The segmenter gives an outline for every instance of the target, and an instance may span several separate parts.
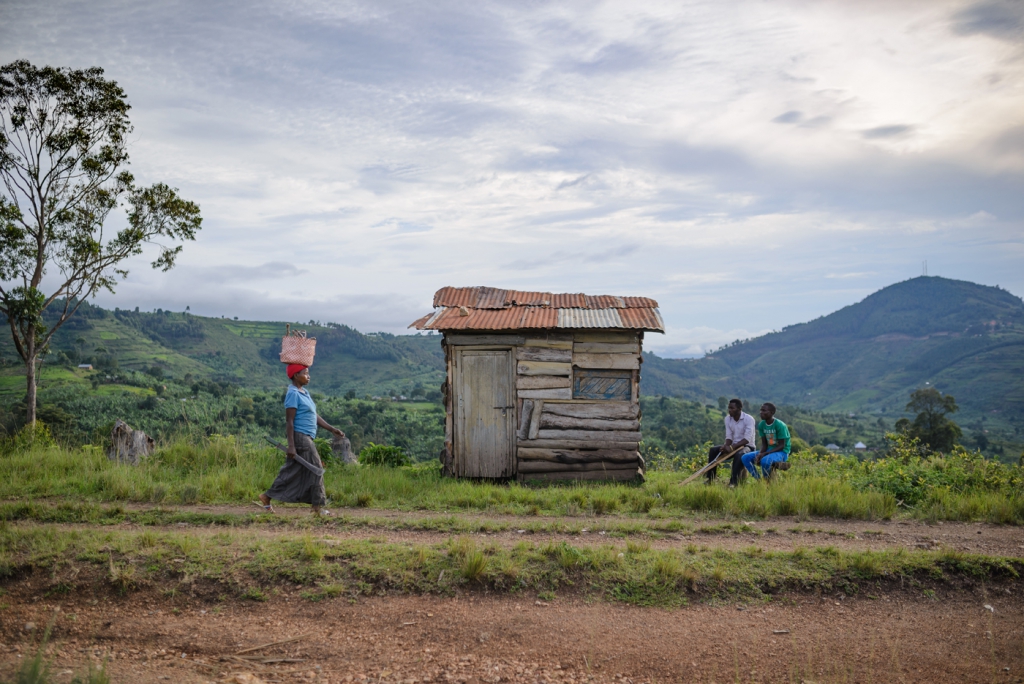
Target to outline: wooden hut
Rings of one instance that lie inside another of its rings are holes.
[[[644,475],[644,463],[639,453],[640,431],[639,385],[644,331],[665,332],[656,301],[647,298],[525,292],[482,287],[462,288],[445,287],[434,294],[434,311],[411,324],[412,329],[441,331],[447,369],[443,393],[447,416],[444,448],[440,454],[445,474],[458,477],[557,480],[630,480]]]

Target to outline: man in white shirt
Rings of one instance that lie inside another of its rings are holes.
[[[728,406],[728,413],[724,420],[725,424],[725,441],[723,445],[715,446],[709,450],[709,463],[717,459],[720,454],[738,450],[732,459],[732,464],[729,487],[735,486],[743,469],[743,465],[740,457],[754,449],[756,443],[755,436],[755,422],[752,416],[742,411],[742,401],[738,399],[730,399]],[[707,480],[709,484],[715,480],[717,467],[707,472]]]

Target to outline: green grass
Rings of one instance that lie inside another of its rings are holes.
[[[475,511],[519,515],[537,513],[549,515],[608,514],[642,515],[657,518],[692,512],[763,517],[774,515],[820,515],[863,519],[888,518],[896,511],[893,497],[873,492],[859,492],[845,484],[819,479],[791,479],[769,488],[753,483],[733,490],[705,486],[675,487],[680,475],[654,473],[648,485],[594,484],[548,487],[495,484],[442,478],[435,467],[394,468],[338,467],[330,468],[325,478],[328,495],[337,505],[357,507],[367,496],[376,508],[440,511]],[[232,438],[215,437],[197,446],[180,440],[161,450],[144,465],[133,468],[110,463],[99,449],[66,450],[54,448],[17,452],[0,459],[0,499],[54,497],[66,497],[97,501],[122,501],[164,503],[248,503],[272,481],[280,462],[280,455],[270,448],[244,447]]]
[[[770,486],[752,480],[734,489],[700,484],[677,487],[684,473],[651,473],[646,485],[588,483],[562,486],[530,486],[445,479],[432,464],[405,468],[331,466],[325,475],[326,489],[335,506],[443,512],[473,512],[510,515],[607,516],[669,521],[684,513],[766,519],[774,516],[821,517],[870,520],[891,518],[899,514],[927,519],[976,520],[1017,524],[1024,522],[1024,497],[1019,492],[968,490],[960,493],[944,489],[933,490],[911,510],[897,509],[895,496],[866,487],[858,487],[812,468],[795,468]],[[0,458],[0,500],[58,498],[95,502],[133,502],[176,505],[183,503],[227,503],[247,505],[272,482],[282,459],[276,450],[243,444],[234,438],[215,436],[197,444],[181,440],[170,443],[138,468],[112,464],[97,447],[70,450],[54,447],[14,451]]]
[[[128,510],[119,504],[103,505],[87,502],[77,503],[27,502],[8,502],[0,504],[0,521],[29,521],[39,523],[84,524],[104,526],[130,524],[146,527],[157,527],[181,524],[208,527],[250,527],[300,529],[376,529],[392,531],[403,530],[452,534],[493,533],[515,531],[524,534],[594,534],[613,538],[638,537],[661,538],[668,534],[694,535],[696,531],[705,532],[710,528],[695,529],[693,524],[676,519],[636,520],[609,518],[584,521],[577,519],[536,520],[532,519],[510,521],[451,515],[398,518],[378,516],[355,516],[339,514],[329,518],[270,516],[254,509],[248,513],[209,513],[159,507]],[[713,531],[759,536],[762,532],[752,527],[725,525]]]
[[[434,545],[336,539],[320,533],[266,538],[256,531],[236,530],[208,533],[107,530],[70,530],[53,526],[13,526],[0,524],[0,577],[33,568],[49,572],[64,593],[92,587],[99,578],[115,593],[126,594],[148,587],[172,588],[194,581],[217,583],[241,599],[267,600],[285,583],[299,585],[318,600],[332,596],[392,592],[449,594],[460,588],[479,588],[497,592],[570,591],[593,597],[639,605],[677,606],[693,598],[724,600],[757,600],[786,590],[839,589],[854,593],[874,583],[905,579],[936,587],[962,579],[1019,582],[1023,561],[952,552],[895,550],[847,552],[828,547],[793,552],[711,550],[654,550],[645,544],[575,546],[564,543],[534,544],[524,541],[509,549],[458,536]]]

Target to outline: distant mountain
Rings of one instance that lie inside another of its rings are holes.
[[[698,360],[669,360],[646,354],[642,377],[643,393],[671,395],[711,402],[719,396],[738,395],[753,402],[768,400],[822,410],[895,415],[901,413],[912,390],[930,385],[954,396],[961,408],[958,420],[990,416],[1003,421],[1024,419],[1024,301],[1001,288],[936,277],[919,277],[884,288],[858,303],[807,323],[789,326],[781,331],[729,346]]]

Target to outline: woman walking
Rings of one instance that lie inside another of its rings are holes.
[[[326,498],[323,475],[323,465],[313,441],[318,426],[341,438],[345,433],[325,422],[316,412],[316,407],[305,387],[310,381],[308,366],[290,363],[287,367],[287,374],[292,383],[288,388],[284,403],[286,418],[287,458],[271,487],[259,496],[260,504],[266,511],[275,512],[271,500],[292,503],[311,503],[313,515],[330,515],[325,508]]]

